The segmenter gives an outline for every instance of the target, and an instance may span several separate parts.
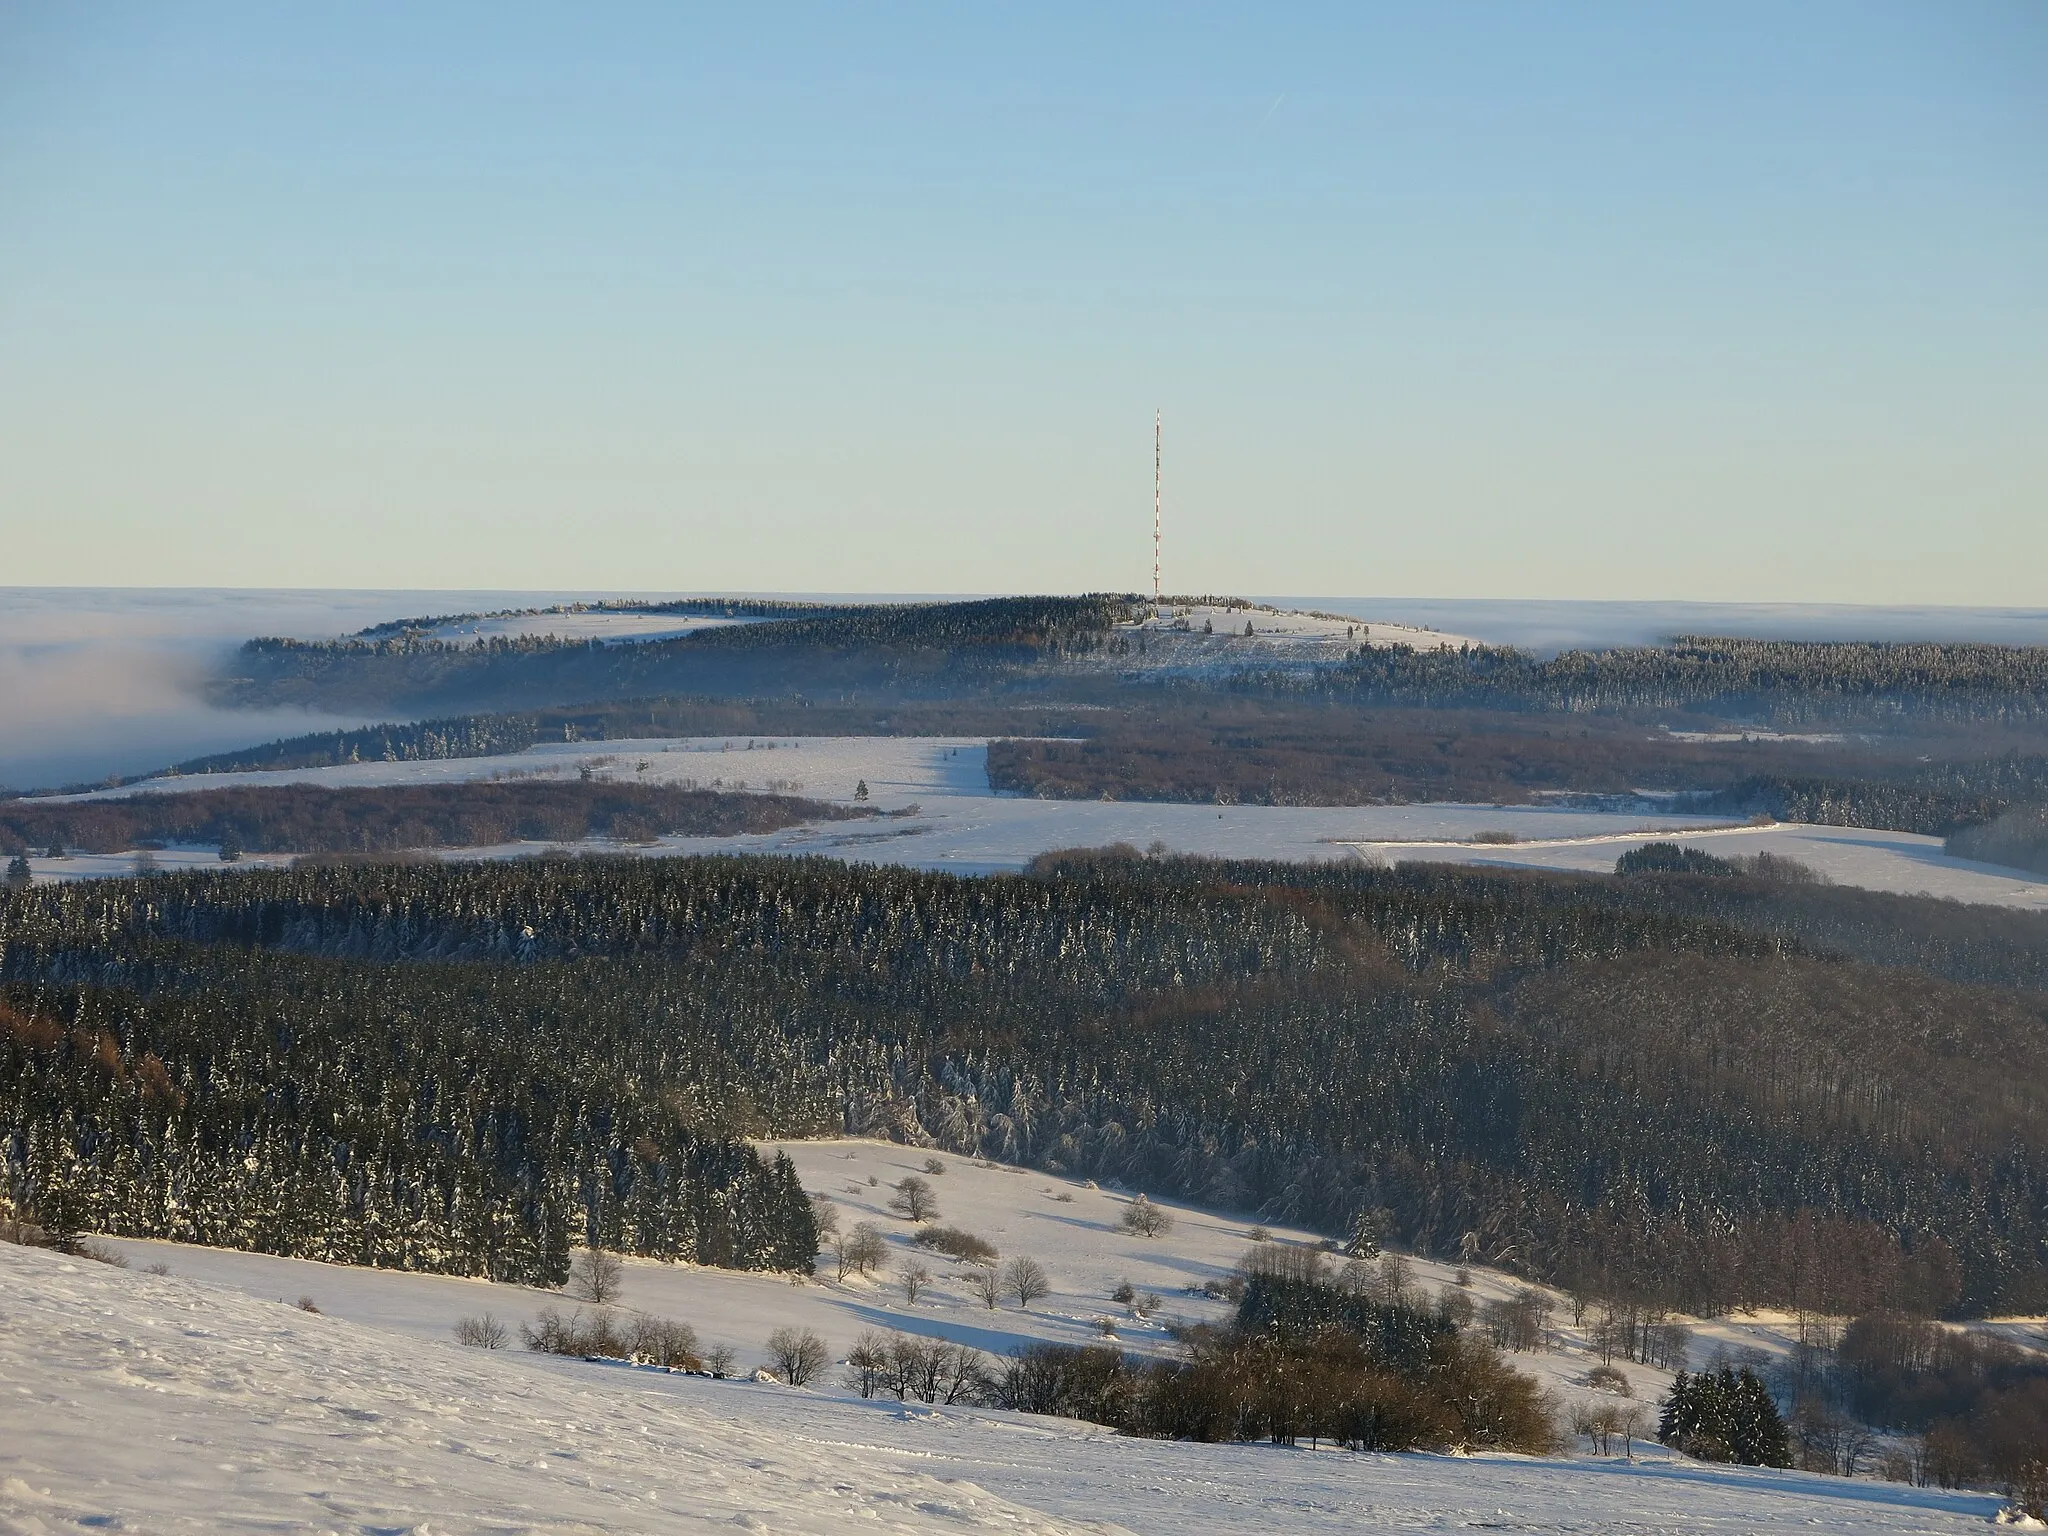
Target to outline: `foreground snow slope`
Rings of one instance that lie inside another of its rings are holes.
[[[733,1411],[747,1388],[648,1391],[656,1376],[505,1357],[413,1340],[190,1281],[130,1273],[42,1251],[0,1246],[0,1381],[0,1531],[27,1533],[99,1528],[157,1531],[543,1532],[696,1531],[713,1524],[759,1530],[1072,1532],[1075,1522],[1040,1515],[912,1463],[818,1440],[794,1445],[785,1429]]]
[[[788,1532],[1113,1530],[1217,1536],[1304,1532],[1466,1529],[1668,1533],[1917,1532],[1957,1536],[1982,1527],[1993,1500],[1790,1474],[1698,1467],[1664,1457],[1636,1463],[1388,1456],[1123,1440],[1090,1426],[977,1410],[931,1410],[515,1354],[491,1355],[400,1335],[179,1277],[160,1277],[0,1244],[0,1532],[16,1536],[94,1529],[164,1532],[535,1533],[660,1532],[734,1528]]]
[[[1804,861],[1840,884],[2048,911],[2048,879],[1946,856],[1939,838],[1885,831],[1782,824],[1749,828],[1733,818],[1565,808],[1434,803],[1392,806],[1308,807],[1043,800],[995,794],[988,787],[985,738],[710,737],[546,744],[503,756],[153,779],[84,798],[302,782],[332,786],[451,783],[512,777],[574,779],[585,771],[617,781],[788,793],[851,805],[861,782],[886,819],[800,825],[777,833],[719,838],[671,837],[621,850],[656,856],[732,852],[810,854],[971,874],[1014,871],[1049,849],[1122,843],[1221,858],[1439,860],[1609,871],[1625,846],[1665,836],[1725,855],[1766,851]],[[134,873],[133,854],[32,861],[38,879],[66,879]],[[152,856],[160,867],[219,867],[211,847],[162,851]],[[530,843],[461,851],[463,858],[531,854],[544,846]],[[1517,844],[1474,844],[1468,840],[1483,832],[1510,832]],[[249,864],[289,862],[281,855],[248,859]]]

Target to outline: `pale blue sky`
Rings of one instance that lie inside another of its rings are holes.
[[[1815,4],[868,8],[0,4],[0,583],[946,590],[1133,588],[1149,583],[1152,409],[1168,413],[1168,585],[1182,589],[1497,596],[2039,604],[2048,542],[2048,4]]]

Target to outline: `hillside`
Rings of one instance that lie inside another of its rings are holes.
[[[691,1322],[706,1345],[733,1343],[743,1377],[775,1325],[815,1326],[829,1342],[833,1366],[810,1390],[456,1347],[452,1324],[488,1310],[515,1326],[562,1298],[485,1282],[362,1270],[151,1243],[113,1243],[134,1266],[126,1271],[0,1243],[0,1375],[24,1388],[3,1408],[11,1461],[0,1479],[0,1530],[39,1535],[84,1524],[173,1532],[264,1530],[293,1517],[343,1529],[659,1533],[719,1525],[836,1534],[856,1522],[899,1531],[1132,1531],[1144,1536],[1225,1536],[1446,1528],[1614,1533],[1962,1532],[1981,1528],[1996,1498],[1805,1474],[1702,1465],[1636,1442],[1633,1461],[1576,1446],[1561,1457],[1383,1455],[1119,1438],[1095,1426],[983,1408],[858,1399],[839,1379],[848,1344],[866,1327],[957,1337],[1000,1351],[1029,1338],[1082,1337],[1096,1315],[1119,1315],[1136,1345],[1144,1332],[1095,1289],[1126,1273],[1164,1292],[1173,1315],[1209,1308],[1186,1288],[1222,1275],[1249,1235],[1241,1222],[1178,1206],[1175,1230],[1152,1240],[1116,1236],[1109,1218],[1129,1197],[952,1159],[939,1185],[944,1215],[1041,1252],[1060,1289],[1028,1313],[964,1303],[948,1277],[912,1308],[888,1282],[812,1283],[631,1262],[623,1306]],[[922,1163],[900,1146],[859,1142],[784,1144],[811,1182],[844,1199],[844,1215],[886,1221],[900,1268],[908,1225],[844,1186]],[[1592,1358],[1567,1324],[1555,1350],[1513,1356],[1575,1398]],[[1783,1350],[1784,1329],[1746,1323],[1723,1330],[1734,1346]],[[1640,1400],[1653,1400],[1669,1373],[1623,1362]],[[1511,1294],[1503,1277],[1479,1271],[1472,1290],[1483,1299]],[[1421,1263],[1416,1284],[1450,1286],[1447,1268]],[[114,1462],[95,1451],[111,1437],[137,1451]]]
[[[1533,1276],[1696,1311],[1780,1302],[1830,1310],[2033,1311],[2048,1297],[2048,1151],[2030,1089],[2048,1070],[2041,917],[2015,913],[1989,925],[1948,904],[1711,876],[1602,878],[1087,857],[1046,863],[1029,878],[975,880],[816,860],[578,861],[317,869],[40,886],[0,896],[8,1179],[44,1221],[473,1273],[558,1276],[574,1241],[759,1267],[807,1237],[786,1213],[785,1176],[730,1149],[731,1138],[867,1131],[1248,1208],[1338,1234],[1371,1208],[1419,1250],[1503,1261]]]

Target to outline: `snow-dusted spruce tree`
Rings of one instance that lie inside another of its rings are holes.
[[[1663,1404],[1658,1426],[1659,1441],[1702,1460],[1776,1467],[1791,1466],[1790,1444],[1786,1425],[1766,1385],[1750,1370],[1726,1368],[1689,1375],[1680,1370]]]

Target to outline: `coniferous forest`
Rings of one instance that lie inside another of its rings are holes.
[[[558,1279],[571,1242],[748,1267],[807,1267],[817,1236],[792,1173],[748,1149],[749,1136],[866,1132],[1106,1179],[1347,1233],[1363,1213],[1420,1250],[1500,1265],[1596,1296],[1712,1313],[1751,1303],[1968,1315],[2048,1306],[2048,1147],[2036,1091],[2048,1065],[2048,920],[1729,871],[1588,877],[1407,867],[1232,865],[1095,855],[1045,859],[1027,876],[972,879],[808,861],[579,859],[462,866],[334,866],[40,886],[0,895],[0,1141],[10,1195],[45,1224],[509,1278]]]

